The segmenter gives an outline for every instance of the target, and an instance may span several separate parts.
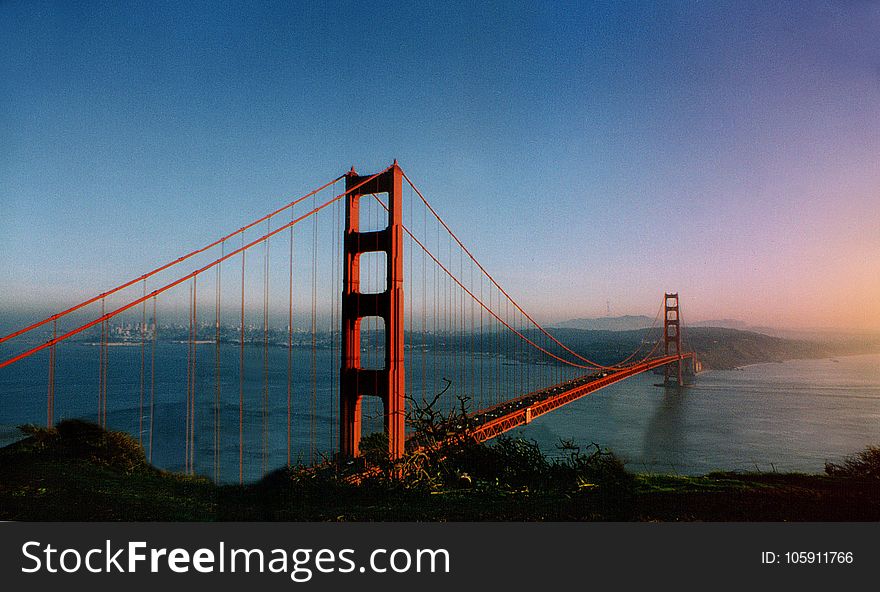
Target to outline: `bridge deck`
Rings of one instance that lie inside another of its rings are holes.
[[[610,385],[640,373],[678,361],[694,357],[694,353],[684,353],[680,355],[666,356],[649,360],[612,372],[602,372],[584,376],[532,393],[516,398],[477,412],[471,418],[476,425],[471,434],[478,442],[483,442],[517,427],[525,425],[538,417]]]

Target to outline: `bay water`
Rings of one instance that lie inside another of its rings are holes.
[[[868,445],[880,445],[880,354],[759,364],[728,371],[709,370],[696,376],[685,389],[660,387],[661,377],[646,373],[611,386],[539,418],[511,434],[536,441],[550,456],[564,454],[559,445],[565,439],[584,447],[593,443],[613,451],[635,472],[699,474],[717,470],[822,472],[825,461],[836,462]],[[219,471],[221,481],[238,481],[239,456],[239,395],[243,397],[242,438],[244,479],[253,480],[287,462],[287,349],[245,347],[245,373],[239,376],[239,347],[229,343],[220,347],[219,422]],[[292,355],[290,461],[306,463],[332,453],[336,445],[336,401],[338,353],[327,349],[295,348]],[[156,348],[152,459],[158,467],[180,472],[184,464],[186,380],[186,344],[160,342]],[[141,351],[139,346],[109,347],[108,396],[108,426],[139,436],[149,452],[150,354],[145,357],[145,382],[141,388]],[[37,355],[0,370],[0,445],[20,437],[15,425],[46,422],[47,357]],[[79,343],[58,346],[55,397],[56,421],[67,418],[97,419],[98,348]],[[549,384],[559,373],[554,367],[522,364],[516,361],[467,358],[458,353],[461,380],[475,408],[506,398],[525,385]],[[216,349],[213,344],[198,345],[196,433],[196,473],[214,474],[214,422]],[[454,368],[451,354],[408,352],[408,390],[429,394],[443,390],[445,371]],[[381,430],[381,408],[371,399],[364,402],[365,433]],[[455,387],[444,396],[446,409],[455,404]]]

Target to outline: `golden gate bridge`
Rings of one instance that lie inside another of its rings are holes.
[[[683,385],[683,374],[700,370],[695,354],[684,349],[678,293],[665,293],[654,324],[663,316],[662,331],[652,342],[650,329],[635,349],[611,364],[580,355],[537,321],[492,276],[452,230],[396,161],[381,172],[362,177],[354,169],[212,242],[64,310],[0,337],[0,371],[26,360],[46,365],[45,422],[50,428],[57,422],[56,399],[93,397],[94,412],[87,415],[102,426],[136,432],[151,462],[155,446],[166,446],[181,454],[186,474],[212,468],[215,481],[223,480],[221,449],[232,441],[237,449],[238,482],[244,481],[245,465],[259,461],[263,475],[281,462],[270,443],[273,430],[284,429],[285,463],[291,464],[296,449],[307,449],[306,463],[359,456],[365,415],[387,435],[390,458],[402,457],[407,443],[406,402],[443,394],[447,410],[466,399],[476,410],[470,414],[470,437],[483,442],[605,387],[655,369],[664,368],[664,384]],[[125,386],[109,372],[115,362],[137,377],[136,425],[109,425],[108,406]],[[65,386],[66,375],[57,371],[64,346],[94,344],[94,383]],[[181,423],[181,435],[160,443],[156,409],[162,403],[176,409],[164,421]],[[161,332],[179,345],[171,359],[156,354]],[[186,363],[179,384],[163,378],[163,367]],[[230,363],[222,348],[237,348],[237,363]],[[113,329],[127,320],[129,327],[121,338]],[[115,345],[129,345],[127,354],[118,354]],[[283,318],[284,331],[272,329]],[[319,373],[330,383],[319,387]]]

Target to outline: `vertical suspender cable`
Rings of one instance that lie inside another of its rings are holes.
[[[511,379],[512,371],[512,335],[509,331],[505,331],[505,383],[508,389],[515,387],[513,380]],[[509,309],[509,300],[505,299],[504,303],[505,309],[504,318],[506,323],[510,326]]]
[[[455,328],[454,285],[447,276],[444,279],[448,287],[447,294],[447,337],[448,341],[447,350],[451,350],[449,364],[448,375],[453,385],[450,394],[451,396],[447,398],[447,404],[446,408],[447,412],[451,409],[454,398],[461,386],[457,384],[457,355],[454,349]],[[447,247],[448,265],[451,270],[453,260],[452,253],[452,242],[447,236]]]
[[[243,483],[243,450],[244,446],[243,433],[244,397],[244,363],[245,317],[245,273],[246,251],[242,250],[241,269],[240,330],[239,359],[239,468],[239,484]],[[242,245],[244,245],[244,237],[242,233]]]
[[[422,273],[422,296],[423,300],[422,311],[422,340],[421,344],[422,352],[422,391],[423,401],[427,399],[429,391],[428,386],[433,383],[433,376],[430,383],[428,379],[428,364],[429,334],[433,336],[433,331],[429,332],[429,308],[433,312],[433,294],[429,296],[428,291],[428,280],[427,257],[424,251],[422,251],[421,271]],[[423,209],[423,234],[427,243],[429,235],[427,224],[427,216]],[[436,358],[436,351],[431,349],[432,358]]]
[[[511,337],[513,345],[513,361],[516,365],[512,366],[513,379],[512,390],[516,396],[522,395],[521,386],[519,382],[519,366],[518,362],[519,346],[519,341],[513,337]],[[512,313],[513,317],[512,324],[515,330],[519,331],[518,320],[516,309]]]
[[[149,460],[152,464],[153,446],[154,412],[155,408],[154,404],[155,398],[155,369],[156,347],[158,336],[157,307],[156,295],[153,298],[153,329],[151,355],[150,401],[149,441]]]
[[[316,214],[313,218],[312,270],[311,333],[311,390],[310,413],[310,462],[314,463],[316,456],[316,414],[317,392],[317,310],[317,249],[318,227]],[[313,197],[313,205],[316,198]]]
[[[336,328],[341,314],[339,310],[341,290],[339,284],[340,272],[340,247],[339,238],[342,234],[340,222],[340,204],[335,204],[333,210],[333,223],[330,230],[332,247],[331,280],[330,284],[332,291],[331,303],[330,338],[331,353],[328,367],[330,378],[329,409],[330,417],[328,449],[332,455],[335,449],[337,441],[336,427],[337,421],[336,416],[338,404],[337,400],[339,373],[337,364],[339,359],[336,346]]]
[[[184,458],[185,463],[184,472],[189,474],[189,445],[190,423],[190,403],[192,396],[192,304],[193,300],[192,287],[190,283],[188,319],[189,324],[187,344],[187,378],[185,408],[185,435]]]
[[[331,396],[331,431],[332,443],[331,450],[337,449],[339,440],[338,428],[339,424],[338,418],[341,381],[339,366],[342,344],[341,324],[342,308],[341,298],[343,277],[342,266],[344,247],[343,243],[344,239],[343,224],[344,217],[343,202],[339,202],[334,210],[336,217],[334,227],[335,236],[334,241],[337,257],[333,267],[335,286],[333,301],[336,312],[336,320],[331,328],[334,332],[336,348],[331,358],[331,375],[335,384]]]
[[[328,427],[328,451],[332,458],[335,448],[335,430],[334,425],[336,421],[335,410],[336,375],[338,375],[338,371],[334,371],[337,363],[335,333],[335,329],[337,321],[336,304],[339,299],[336,280],[339,267],[337,246],[339,233],[338,214],[338,206],[334,205],[332,218],[329,231],[331,250],[331,259],[329,286],[332,295],[331,299],[329,329],[330,358],[328,362],[328,371],[330,379],[330,387],[328,395],[328,400],[330,420]]]
[[[454,286],[454,304],[456,319],[456,331],[458,336],[456,340],[456,352],[458,377],[458,381],[461,386],[458,392],[458,397],[466,396],[468,391],[467,363],[466,362],[467,350],[465,332],[465,318],[464,291],[461,286]],[[466,281],[463,272],[463,260],[460,256],[458,263],[459,263],[458,276],[462,282]],[[457,408],[459,403],[453,400],[453,405]]]
[[[433,356],[432,400],[439,384],[438,377],[438,363],[440,352],[438,348],[438,322],[439,300],[438,266],[434,264],[433,268],[434,272],[433,284],[433,320],[432,324],[433,346],[432,348]],[[438,229],[436,235],[436,249],[439,253],[439,224],[435,223]]]
[[[196,407],[195,403],[196,399],[197,367],[197,349],[198,329],[197,306],[197,277],[193,276],[193,305],[192,309],[193,323],[192,346],[192,393],[190,401],[190,473],[194,475],[195,437],[195,428],[196,416],[195,411]]]
[[[500,403],[500,391],[502,376],[502,360],[503,354],[500,318],[501,312],[501,293],[496,289],[495,292],[497,296],[497,313],[498,317],[496,319],[496,349],[497,349],[495,385],[494,394],[494,403]]]
[[[101,336],[98,345],[98,425],[104,428],[104,328],[104,321],[101,321]],[[101,297],[101,317],[104,317],[104,299]]]
[[[450,321],[451,317],[451,296],[450,298],[451,283],[446,276],[441,275],[443,282],[443,322],[446,346],[444,353],[444,379],[453,380],[454,376],[451,371],[454,361],[450,359],[451,355],[449,354],[451,339]],[[449,396],[454,395],[456,385],[451,381]],[[449,397],[445,397],[443,403],[444,412],[448,410],[448,403]],[[444,250],[449,257],[450,245],[447,237],[447,248]]]
[[[474,366],[475,356],[475,328],[474,302],[471,298],[470,317],[469,341],[470,347],[471,378],[470,395],[472,404],[475,404],[477,370]],[[471,283],[471,290],[474,291],[474,271],[473,264],[472,261],[470,265]]]
[[[426,254],[422,250],[422,262],[421,266],[422,284],[422,338],[421,342],[422,366],[422,392],[423,400],[427,398],[427,308],[426,271]],[[427,238],[427,211],[423,207],[423,234]]]
[[[215,483],[220,481],[220,435],[221,384],[220,369],[221,347],[221,282],[222,278],[221,271],[221,264],[218,263],[216,273],[215,304],[215,366],[214,370],[215,378],[215,391],[213,415],[214,419],[214,479]],[[225,241],[221,243],[221,258],[225,253]]]
[[[196,412],[197,371],[197,353],[198,331],[197,302],[197,285],[196,283],[197,277],[193,277],[193,282],[193,378],[193,390],[191,402],[191,420],[190,465],[191,473],[195,472],[194,466],[195,450]]]
[[[269,429],[268,392],[269,388],[268,381],[268,325],[269,303],[269,239],[266,239],[264,246],[264,275],[263,312],[263,392],[262,415],[262,468],[264,476],[268,472],[269,440]],[[270,230],[270,221],[267,221],[267,235]]]
[[[468,366],[469,360],[469,338],[467,332],[467,319],[465,303],[465,293],[463,289],[458,290],[459,295],[460,309],[459,313],[461,332],[461,346],[462,379],[463,389],[462,396],[470,395]],[[463,253],[460,251],[459,268],[462,279],[464,280],[463,259]]]
[[[107,415],[107,367],[108,357],[107,353],[108,343],[108,338],[107,334],[109,330],[108,322],[106,320],[102,322],[102,332],[100,350],[101,361],[100,366],[100,425],[106,429],[107,425],[106,417]],[[105,314],[105,301],[102,297],[102,318]]]
[[[101,323],[101,330],[99,342],[99,356],[98,389],[97,421],[99,425],[103,427],[103,364],[104,362],[103,353],[104,333],[105,327],[103,320]],[[102,297],[101,306],[101,316],[103,317],[105,313],[105,307],[104,300]]]
[[[330,421],[327,427],[327,439],[328,453],[332,455],[333,447],[333,395],[335,383],[333,376],[335,345],[333,328],[335,324],[335,302],[337,298],[335,288],[335,279],[337,266],[336,255],[336,208],[334,205],[332,217],[328,219],[328,233],[330,248],[330,276],[328,280],[328,288],[332,293],[329,310],[329,330],[328,335],[330,351],[330,358],[328,365],[329,386],[327,403],[329,408]]]
[[[413,325],[414,321],[414,295],[413,291],[414,281],[413,252],[413,244],[410,238],[406,243],[409,247],[409,266],[405,274],[409,282],[408,288],[410,300],[409,310],[405,312],[409,319],[409,329],[410,351],[414,351],[412,347],[414,343]],[[414,375],[410,373],[409,380],[406,384],[405,389],[405,395],[413,396],[414,386],[415,382]],[[410,227],[414,225],[413,220],[413,202],[410,189],[408,198]],[[407,235],[404,235],[405,240]]]
[[[138,415],[138,442],[143,447],[143,426],[144,410],[145,388],[145,370],[146,348],[146,299],[142,304],[142,315],[140,328],[141,346],[139,402]],[[143,296],[146,297],[146,279],[143,282]]]
[[[294,227],[291,225],[289,236],[289,263],[288,267],[289,277],[288,294],[289,298],[288,307],[287,372],[287,406],[286,429],[286,459],[287,465],[291,465],[291,433],[292,391],[293,361],[292,355],[293,335],[293,266],[294,244]],[[291,208],[291,220],[293,220],[293,208]]]
[[[533,352],[527,348],[525,348],[525,376],[526,388],[527,392],[532,392],[534,389],[532,385],[532,365],[531,361]],[[523,319],[524,326],[527,326],[526,320]]]
[[[56,346],[54,342],[50,349],[48,376],[47,409],[47,428],[53,427],[54,421],[54,400],[55,378],[56,350]],[[57,319],[53,319],[52,339],[55,340],[57,336]]]
[[[479,307],[480,314],[479,321],[479,349],[480,353],[479,362],[479,401],[476,409],[482,409],[484,404],[483,400],[484,390],[484,368],[485,354],[483,328],[483,308]],[[480,287],[480,299],[483,300],[483,274],[479,273]]]

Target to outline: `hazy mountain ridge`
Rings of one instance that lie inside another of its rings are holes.
[[[777,362],[794,359],[805,359],[880,352],[880,337],[824,343],[812,341],[787,339],[765,335],[757,332],[714,327],[687,327],[683,333],[685,350],[696,351],[705,368],[730,369],[756,363]],[[660,330],[602,331],[562,328],[551,331],[558,339],[582,355],[604,364],[617,362],[637,348],[644,338],[647,344],[642,349],[646,354],[662,336]],[[662,352],[662,343],[658,349]]]
[[[644,315],[624,315],[615,317],[579,318],[571,319],[553,324],[553,328],[609,331],[625,331],[645,329],[660,325],[660,321]],[[687,326],[698,327],[715,327],[754,331],[764,333],[760,328],[749,327],[746,322],[733,319],[719,319],[706,321],[686,322]]]
[[[553,325],[554,328],[567,329],[575,329],[595,331],[623,331],[636,330],[650,328],[654,323],[654,319],[643,315],[626,315],[615,317],[583,318],[570,319]]]

